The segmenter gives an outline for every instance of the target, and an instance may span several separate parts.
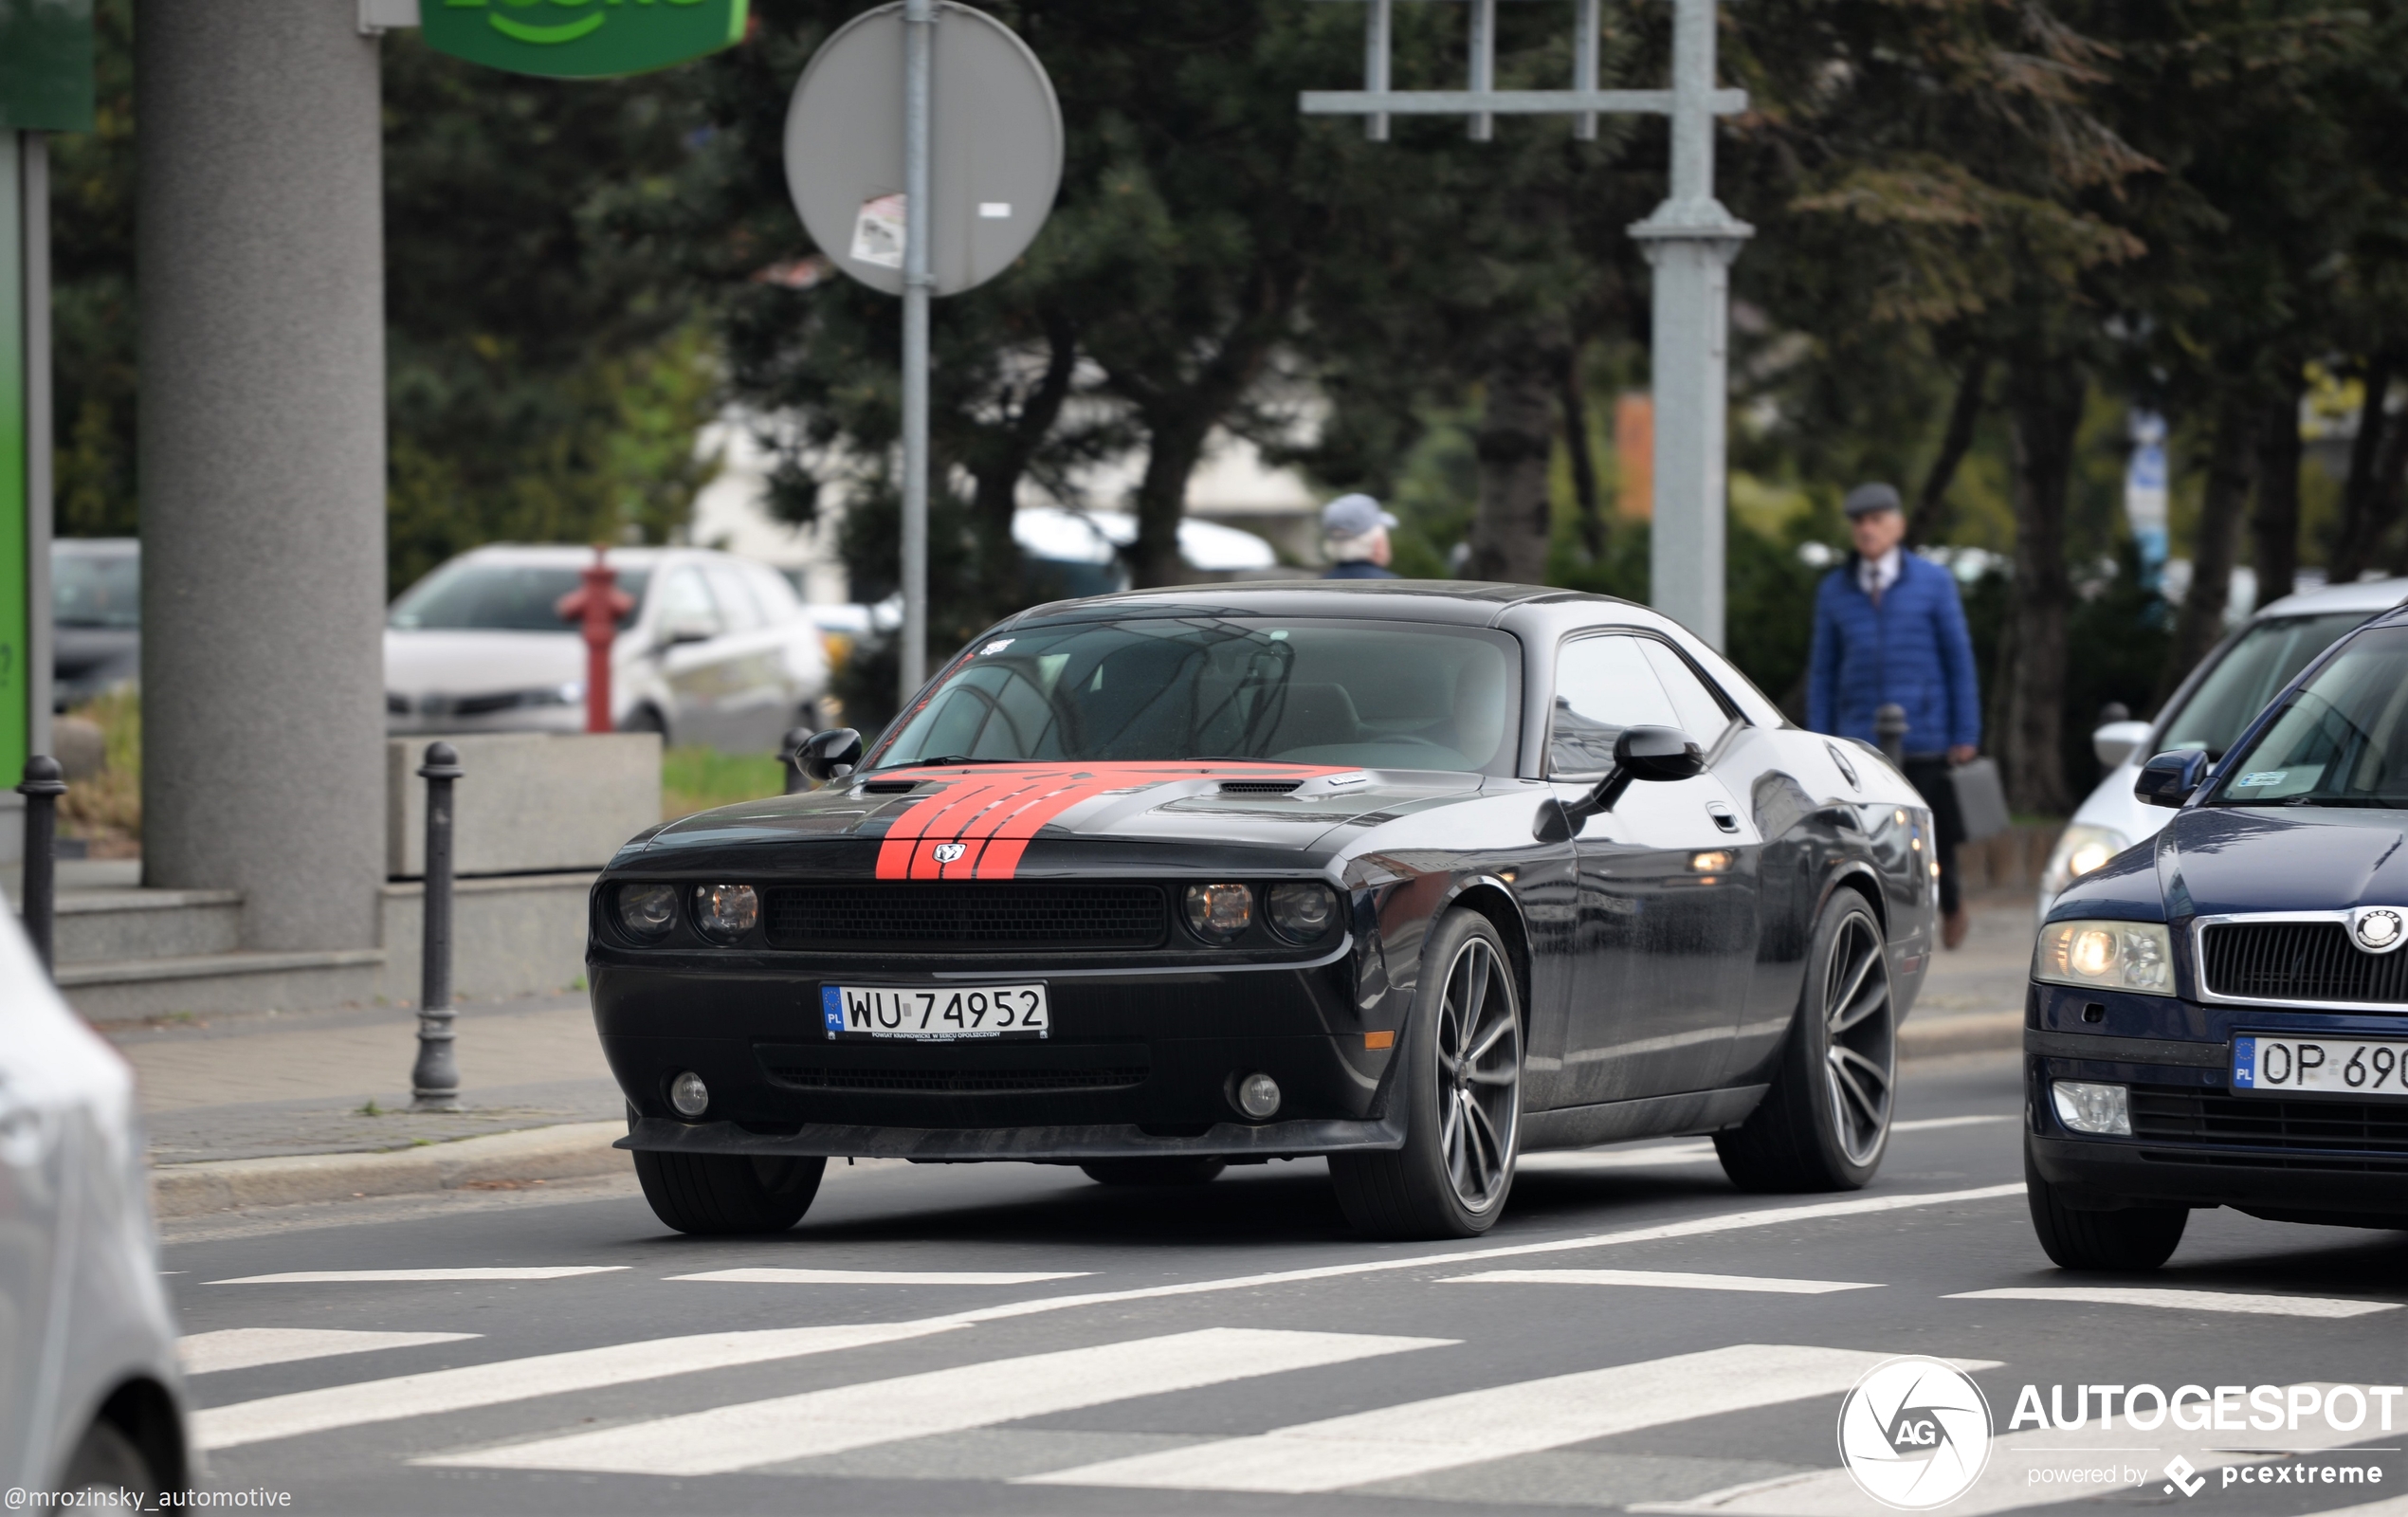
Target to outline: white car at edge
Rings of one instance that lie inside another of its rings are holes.
[[[11,912],[0,906],[0,1488],[30,1492],[137,1491],[151,1498],[190,1485],[183,1396],[172,1307],[162,1285],[133,1074],[121,1057],[58,997]]]
[[[2176,813],[2143,804],[2132,793],[2140,765],[2159,752],[2196,747],[2218,758],[2248,723],[2313,658],[2370,616],[2408,601],[2408,579],[2397,578],[2322,587],[2282,598],[2259,610],[2214,649],[2177,688],[2154,722],[2130,721],[2107,724],[2093,732],[2093,749],[2108,771],[2080,806],[2054,847],[2042,875],[2037,905],[2042,915],[2070,883],[2134,844],[2153,836]]]
[[[731,753],[772,753],[789,727],[816,727],[830,672],[824,640],[785,576],[765,565],[715,551],[685,548],[615,548],[605,559],[636,606],[621,622],[612,656],[611,708],[617,729],[661,732],[666,743],[711,746]],[[580,631],[556,616],[557,600],[577,588],[593,551],[576,546],[491,545],[449,559],[397,598],[389,613],[385,638],[387,728],[392,735],[584,730],[586,651]]]

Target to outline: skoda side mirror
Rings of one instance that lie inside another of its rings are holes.
[[[2134,795],[2145,804],[2179,809],[2205,783],[2213,761],[2204,750],[2191,749],[2163,752],[2148,759],[2141,768],[2134,786]]]
[[[797,751],[796,759],[805,776],[814,783],[824,785],[834,779],[849,777],[860,764],[863,755],[863,740],[858,731],[848,728],[839,728],[817,733],[806,740]]]
[[[1690,778],[1705,771],[1705,758],[1698,744],[1681,730],[1659,726],[1634,726],[1624,730],[1614,741],[1614,764],[1591,794],[1572,803],[1543,806],[1535,832],[1542,841],[1560,841],[1578,832],[1589,816],[1611,811],[1633,781],[1670,781]]]

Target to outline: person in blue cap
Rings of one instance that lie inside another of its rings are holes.
[[[1368,494],[1351,493],[1329,502],[1321,514],[1324,544],[1332,564],[1323,577],[1334,579],[1397,578],[1388,566],[1393,553],[1387,531],[1397,521]]]
[[[1822,580],[1816,596],[1808,692],[1808,727],[1817,731],[1875,741],[1875,712],[1891,702],[1906,712],[1904,772],[1933,810],[1944,947],[1961,945],[1970,923],[1961,902],[1955,855],[1964,831],[1949,769],[1975,758],[1980,738],[1980,703],[1975,659],[1955,578],[1945,568],[1903,548],[1906,527],[1899,492],[1887,483],[1856,485],[1842,502],[1855,551]]]

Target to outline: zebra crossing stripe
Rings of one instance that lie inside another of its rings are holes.
[[[1085,1277],[1092,1271],[983,1271],[856,1270],[762,1267],[732,1269],[666,1277],[670,1281],[750,1284],[767,1284],[1013,1286]]]
[[[1022,1478],[1024,1484],[1301,1493],[1328,1491],[1541,1451],[1674,1422],[1842,1393],[1887,1354],[1824,1347],[1748,1344],[1513,1383],[1282,1428],[1258,1435],[1213,1441]]]
[[[1501,1270],[1447,1277],[1445,1283],[1525,1284],[1634,1287],[1789,1294],[1816,1294],[1881,1288],[1877,1283],[1870,1283],[1667,1271],[1607,1270]]]
[[[1943,1298],[1953,1300],[2017,1300],[2129,1306],[2240,1314],[2344,1319],[2401,1308],[2399,1303],[2356,1299],[2286,1295],[2231,1293],[2159,1288],[2049,1287],[2045,1288],[2003,1288],[1955,1293]]]
[[[671,1337],[483,1363],[270,1397],[198,1411],[192,1419],[194,1443],[203,1450],[223,1449],[336,1429],[452,1412],[604,1386],[870,1345],[948,1330],[958,1322],[934,1319],[909,1323],[828,1325]]]
[[[199,1375],[364,1352],[474,1339],[482,1335],[457,1332],[415,1332],[252,1327],[225,1329],[185,1336],[178,1341],[178,1357],[186,1375]]]
[[[835,1387],[518,1445],[421,1457],[419,1465],[694,1476],[726,1472],[1128,1399],[1451,1343],[1453,1340],[1242,1328],[1211,1329],[975,1363],[877,1381]]]

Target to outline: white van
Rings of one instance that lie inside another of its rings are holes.
[[[2408,601],[2408,577],[2321,587],[2282,598],[2260,610],[2208,654],[2175,691],[2154,722],[2124,721],[2101,726],[2092,736],[2094,750],[2108,772],[2078,809],[2049,858],[2038,891],[2042,914],[2070,883],[2136,843],[2152,836],[2175,814],[2171,809],[2143,805],[2132,792],[2139,766],[2157,753],[2179,749],[2203,749],[2218,758],[2253,718],[2316,656],[2367,618]]]

